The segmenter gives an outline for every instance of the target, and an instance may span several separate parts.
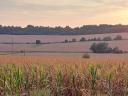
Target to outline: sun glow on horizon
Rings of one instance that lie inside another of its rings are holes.
[[[108,0],[102,0],[98,1],[94,0],[85,0],[87,1],[81,0],[57,0],[18,0],[20,1],[14,0],[5,0],[0,2],[0,12],[1,10],[0,19],[0,24],[4,25],[8,25],[25,26],[31,24],[31,25],[44,26],[72,26],[70,27],[80,26],[88,24],[128,24],[128,10],[127,5],[128,5],[126,0],[118,0],[114,1]],[[52,3],[57,2],[54,4]]]

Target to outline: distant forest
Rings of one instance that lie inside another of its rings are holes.
[[[116,25],[112,25],[103,24],[99,25],[85,25],[81,27],[78,27],[72,28],[68,26],[64,27],[57,26],[59,27],[51,27],[37,26],[29,25],[23,28],[22,27],[12,26],[4,26],[0,25],[0,34],[16,35],[80,35],[95,34],[113,33],[115,33],[128,32],[128,25],[122,25],[120,24]]]

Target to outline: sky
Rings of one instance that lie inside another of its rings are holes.
[[[97,24],[128,24],[128,1],[126,0],[0,0],[0,24],[3,25],[7,25],[24,26],[28,25],[45,26],[69,26],[74,27],[78,26],[87,25],[92,24],[90,25]]]

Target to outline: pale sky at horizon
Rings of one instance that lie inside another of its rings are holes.
[[[0,0],[0,24],[3,25],[8,25],[25,26],[31,24],[31,25],[48,26],[67,26],[65,25],[74,26],[72,27],[77,26],[92,24],[128,24],[128,1],[126,0]]]

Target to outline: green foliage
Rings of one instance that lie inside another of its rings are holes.
[[[108,47],[108,43],[102,42],[104,43],[93,43],[90,48],[90,50],[91,50],[95,53],[108,53],[110,51],[107,51],[111,48]]]
[[[92,65],[89,66],[89,71],[91,79],[91,88],[94,92],[96,90],[96,86],[97,76],[97,68],[96,68]]]
[[[43,89],[39,90],[36,90],[32,91],[30,95],[33,96],[52,96],[51,93],[50,89]]]
[[[66,66],[62,66],[60,71],[60,67],[47,66],[43,65],[39,65],[33,66],[35,65],[20,66],[20,67],[13,64],[12,65],[10,64],[11,65],[6,65],[0,66],[0,96],[87,96],[107,96],[105,95],[112,96],[115,94],[114,96],[118,96],[119,92],[117,95],[118,90],[120,92],[121,96],[125,96],[124,93],[126,93],[127,82],[123,82],[127,80],[127,78],[121,77],[120,79],[120,74],[124,74],[120,73],[122,69],[122,66],[120,70],[117,68],[116,70],[116,68],[111,71],[109,71],[113,68],[109,67],[110,70],[104,69],[108,67],[106,66],[102,66],[101,68],[101,65],[96,66],[92,65],[89,65],[89,67],[81,69],[80,67],[76,65],[72,65],[72,67]],[[119,70],[120,71],[118,73],[117,70]],[[98,75],[101,74],[103,75]],[[100,95],[99,94],[100,91]]]
[[[98,34],[109,33],[113,33],[117,32],[118,33],[127,32],[128,28],[128,25],[112,25],[103,24],[99,25],[84,25],[80,27],[78,27],[72,28],[68,26],[64,27],[60,27],[60,26],[52,28],[54,27],[51,27],[37,26],[29,25],[24,28],[20,27],[8,26],[1,26],[0,24],[0,34],[4,34],[19,35],[78,35],[93,34]]]
[[[112,48],[108,46],[108,43],[102,42],[100,43],[93,43],[90,48],[91,51],[95,53],[122,53],[124,52],[117,47],[113,48]]]
[[[108,95],[111,96],[112,96],[112,85],[113,75],[114,74],[110,73],[109,72],[107,80],[108,82]]]

